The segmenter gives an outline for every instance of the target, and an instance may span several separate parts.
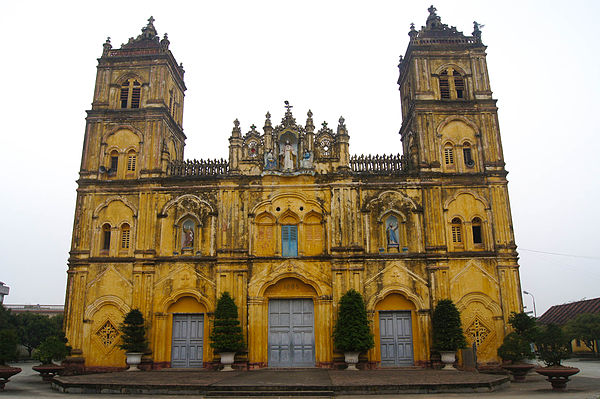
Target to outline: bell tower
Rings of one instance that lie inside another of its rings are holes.
[[[492,97],[486,62],[486,47],[481,40],[480,25],[475,21],[472,36],[466,36],[455,28],[442,23],[435,7],[431,6],[425,26],[417,31],[412,23],[409,33],[410,40],[405,56],[400,58],[400,74],[398,82],[400,91],[403,122],[400,133],[409,170],[429,171],[451,173],[480,173],[486,171],[504,172],[504,165],[497,116],[496,101]]]
[[[97,74],[92,109],[87,111],[86,128],[80,173],[80,179],[117,180],[164,176],[169,161],[182,160],[185,141],[182,125],[183,107],[185,87],[183,66],[177,63],[169,48],[169,42],[166,32],[161,40],[154,26],[154,18],[150,17],[141,34],[117,49],[113,49],[109,38],[104,42],[102,56],[98,59]]]

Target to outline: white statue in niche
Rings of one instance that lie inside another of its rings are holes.
[[[283,159],[282,163],[283,171],[290,171],[294,169],[294,159],[297,155],[295,148],[290,143],[288,139],[283,147],[280,152],[280,155]]]

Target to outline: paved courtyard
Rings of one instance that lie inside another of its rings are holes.
[[[279,386],[313,387],[334,386],[370,386],[373,394],[350,395],[336,394],[336,398],[350,399],[371,398],[388,399],[394,397],[426,399],[439,398],[478,398],[482,397],[499,398],[544,398],[548,397],[600,399],[600,362],[588,361],[571,361],[567,363],[583,370],[570,381],[566,392],[553,392],[543,377],[535,373],[528,375],[526,384],[504,384],[500,390],[494,392],[415,394],[377,394],[379,386],[394,384],[439,384],[443,385],[468,382],[489,381],[490,376],[484,374],[425,370],[379,370],[354,372],[335,370],[312,369],[293,371],[271,370],[225,373],[219,372],[161,371],[157,372],[115,373],[72,377],[68,379],[82,379],[99,382],[109,380],[116,388],[125,381],[142,384],[147,383],[154,384],[158,381],[173,383],[194,381],[201,384],[211,384],[216,387],[223,386],[231,386],[233,380],[240,389],[239,394],[244,395],[243,387],[270,386],[275,389]],[[63,393],[52,390],[49,383],[44,382],[31,368],[35,363],[18,364],[24,371],[13,378],[6,386],[5,391],[0,394],[0,398],[44,398],[61,397],[65,398],[102,397],[106,398],[107,394],[75,394]],[[146,395],[113,393],[108,398],[132,398]],[[181,398],[180,395],[161,395],[147,395],[147,398]],[[314,397],[324,398],[333,396],[333,394],[315,391]],[[222,398],[232,397],[227,395]]]

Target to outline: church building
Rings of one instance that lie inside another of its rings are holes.
[[[509,313],[522,311],[519,270],[496,105],[492,95],[486,62],[486,51],[477,22],[471,37],[443,23],[432,6],[424,27],[411,27],[409,45],[398,66],[402,121],[397,152],[405,155],[360,155],[350,151],[350,134],[369,134],[348,131],[344,118],[315,126],[311,110],[300,119],[289,103],[283,104],[279,118],[267,112],[262,129],[233,122],[227,160],[185,160],[185,136],[182,124],[185,87],[184,70],[170,51],[167,35],[159,38],[152,17],[138,37],[115,49],[107,39],[98,63],[92,107],[87,114],[68,273],[64,327],[73,355],[90,370],[125,367],[125,354],[119,347],[119,326],[128,310],[139,308],[147,321],[150,350],[144,358],[156,368],[208,367],[219,358],[210,347],[209,335],[218,296],[228,291],[237,304],[247,349],[236,358],[250,368],[331,367],[344,356],[333,349],[332,332],[339,300],[352,287],[364,296],[376,346],[364,355],[369,367],[428,366],[432,351],[431,312],[438,300],[451,298],[461,311],[462,325],[469,345],[475,345],[479,364],[499,362],[496,351],[508,330]]]

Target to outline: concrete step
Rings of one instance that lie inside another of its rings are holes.
[[[268,397],[271,399],[285,399],[302,397],[302,399],[330,399],[335,396],[333,391],[319,391],[299,390],[295,391],[285,390],[238,390],[234,391],[230,390],[216,391],[206,392],[204,398],[208,399],[212,398],[225,399],[231,399],[250,398],[255,399],[258,397]]]

